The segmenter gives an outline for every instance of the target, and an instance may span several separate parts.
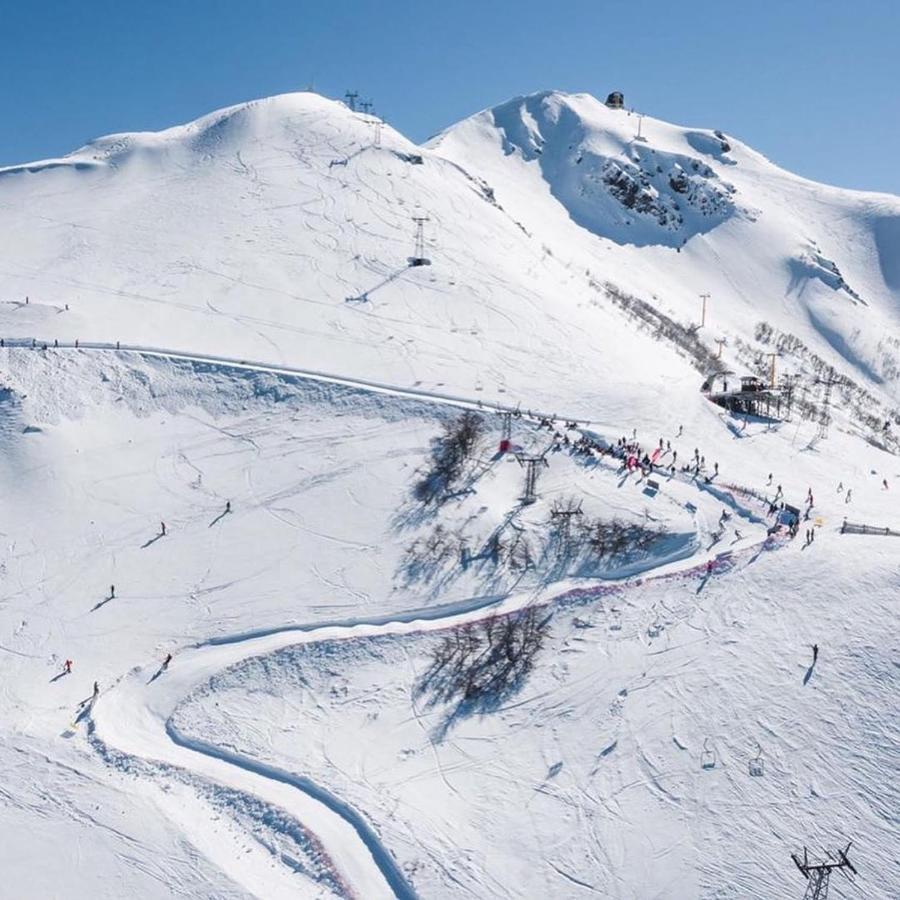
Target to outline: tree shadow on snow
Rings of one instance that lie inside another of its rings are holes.
[[[456,629],[435,648],[430,665],[414,688],[414,698],[425,698],[426,706],[432,708],[443,706],[446,713],[433,732],[432,739],[440,743],[457,722],[472,715],[485,715],[498,710],[507,701],[521,691],[548,634],[551,616],[544,611],[530,607],[522,611],[506,616],[496,616]]]

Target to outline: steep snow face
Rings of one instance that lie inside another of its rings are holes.
[[[736,213],[735,187],[721,178],[693,149],[724,159],[725,140],[695,132],[685,136],[685,148],[667,150],[651,148],[631,133],[638,120],[622,110],[610,110],[587,94],[567,98],[551,92],[510,101],[490,112],[507,154],[519,154],[523,160],[537,160],[551,191],[576,223],[598,235],[625,243],[679,246],[691,236],[707,231]]]
[[[816,184],[781,170],[752,149],[720,131],[685,128],[622,110],[610,109],[589,95],[546,92],[515,99],[480,113],[439,134],[428,146],[490,182],[502,206],[574,269],[585,269],[663,307],[681,321],[699,321],[698,293],[712,294],[704,339],[724,338],[730,346],[723,357],[731,367],[747,370],[760,353],[778,349],[785,370],[807,371],[799,355],[783,351],[801,342],[816,357],[819,374],[833,364],[838,372],[895,405],[900,398],[898,346],[892,340],[900,331],[900,198],[847,191]],[[773,328],[776,346],[761,346],[754,338],[762,325]]]

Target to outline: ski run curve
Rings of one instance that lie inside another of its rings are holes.
[[[363,815],[340,798],[309,779],[182,733],[172,722],[179,703],[216,674],[248,658],[265,656],[288,646],[380,636],[400,636],[458,627],[491,615],[510,614],[528,607],[576,601],[642,583],[651,570],[653,580],[703,571],[710,559],[727,570],[737,554],[760,548],[760,541],[748,537],[726,554],[702,552],[697,543],[647,569],[627,571],[617,580],[590,584],[574,579],[558,582],[528,592],[474,597],[460,602],[368,618],[311,625],[286,625],[272,629],[212,638],[180,651],[169,669],[157,672],[153,666],[137,666],[92,702],[86,714],[90,743],[110,763],[134,762],[173,768],[257,798],[286,813],[317,838],[340,886],[352,897],[415,899],[416,894],[392,854]],[[344,378],[326,373],[150,347],[78,342],[78,350],[131,352],[189,362],[223,365],[306,378],[380,393],[466,408],[514,411],[502,404]],[[758,523],[762,519],[727,492],[694,483],[702,502],[729,503],[738,514]],[[709,534],[702,508],[694,512],[698,538]],[[4,340],[5,347],[42,347],[42,342],[27,340]],[[297,882],[293,880],[284,895],[295,896]],[[536,417],[546,414],[531,410],[525,414]],[[58,348],[76,349],[75,342]]]

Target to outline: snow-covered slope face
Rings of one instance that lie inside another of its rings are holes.
[[[566,97],[556,94],[537,94],[505,104],[489,113],[507,155],[516,154],[526,161],[538,160],[541,173],[550,191],[577,224],[594,233],[620,243],[680,245],[695,234],[706,232],[742,211],[735,206],[735,187],[720,177],[707,161],[711,158],[734,163],[725,154],[731,147],[725,140],[699,132],[685,132],[659,122],[661,139],[652,147],[634,135],[637,120],[622,111],[608,109],[591,97]]]
[[[644,392],[649,394],[665,371],[687,396],[696,390],[696,373],[609,308],[601,308],[582,274],[576,279],[494,201],[488,186],[438,155],[419,148],[376,120],[313,94],[293,94],[235,107],[157,134],[119,135],[101,139],[62,159],[0,171],[0,241],[5,249],[0,281],[0,335],[129,342],[303,366],[346,375],[500,399],[503,394],[552,407],[562,396],[578,395],[583,415],[600,404],[589,395],[613,373],[625,403]],[[425,215],[425,267],[408,266],[415,249],[415,217]],[[573,359],[583,375],[577,387],[572,383]]]
[[[897,897],[897,545],[898,448],[877,422],[897,394],[897,200],[818,187],[780,171],[732,139],[645,120],[636,143],[631,119],[582,96],[538,95],[471,118],[424,149],[342,105],[304,93],[243,105],[158,134],[109,136],[61,159],[0,171],[0,733],[0,865],[3,896],[154,900],[162,897],[379,898],[665,897],[670,900],[795,896],[804,886],[789,851],[857,843],[862,863],[853,896]],[[816,400],[815,376],[834,364],[848,380],[835,388],[836,424],[823,442],[818,421],[742,418],[708,402],[698,388],[710,368],[756,369],[758,354],[778,348]],[[417,213],[427,214],[423,265],[409,265]],[[793,539],[777,521],[781,502],[806,510]],[[696,329],[699,291],[711,293],[707,326]]]
[[[518,98],[465,120],[429,142],[431,147],[491,183],[499,202],[564,260],[675,311],[677,318],[700,320],[699,293],[710,293],[707,340],[723,336],[731,342],[730,362],[746,368],[752,352],[784,348],[795,337],[840,372],[895,402],[900,396],[900,270],[900,198],[847,191],[816,184],[783,171],[739,141],[719,131],[683,128],[624,110],[610,109],[589,95],[568,95],[550,92]],[[767,348],[753,341],[761,321],[783,336]],[[786,367],[803,370],[799,355],[787,353]],[[752,345],[742,357],[738,337]]]
[[[843,387],[847,407],[868,408],[872,423],[855,416],[863,432],[884,421],[900,397],[900,268],[900,200],[821,187],[785,173],[730,137],[610,110],[589,96],[548,93],[515,100],[465,121],[421,149],[369,116],[313,94],[290,94],[233,107],[165,131],[104,137],[63,158],[0,170],[0,336],[119,341],[300,366],[372,380],[567,409],[584,416],[620,420],[667,381],[669,401],[687,406],[723,338],[722,364],[742,372],[758,369],[765,352],[784,351],[781,369],[807,374],[810,385],[832,365],[852,382]],[[416,216],[426,215],[424,252],[432,265],[412,268]],[[711,293],[705,329],[690,334],[700,317],[699,293]]]

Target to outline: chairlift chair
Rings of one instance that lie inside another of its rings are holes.
[[[762,751],[761,747],[757,742],[757,747],[758,751],[757,755],[749,760],[749,775],[755,777],[762,777],[765,773],[765,763],[762,757]]]

